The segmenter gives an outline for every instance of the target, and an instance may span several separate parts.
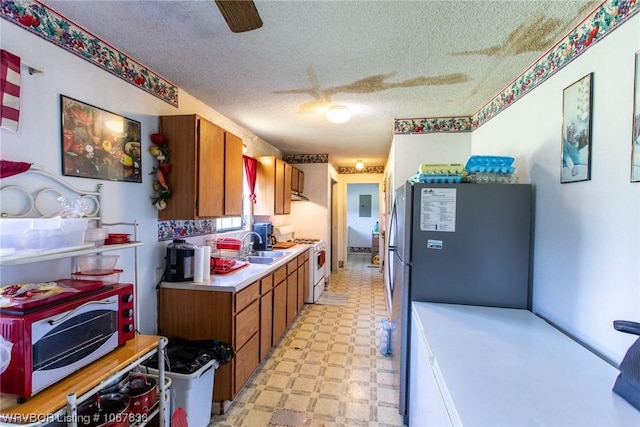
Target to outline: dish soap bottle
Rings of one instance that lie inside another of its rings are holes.
[[[379,231],[379,223],[377,220],[373,228],[373,233],[378,233]]]

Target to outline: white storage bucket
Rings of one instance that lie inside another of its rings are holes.
[[[214,379],[214,374],[219,365],[217,360],[213,359],[192,374],[185,374],[170,372],[165,369],[165,375],[171,379],[171,415],[178,408],[183,408],[187,414],[187,419],[189,427],[209,426],[211,419]],[[158,370],[153,368],[143,367],[143,373],[146,369],[150,375],[156,377],[158,376]]]

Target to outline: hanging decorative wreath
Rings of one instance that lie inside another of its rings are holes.
[[[152,143],[148,151],[158,160],[158,165],[152,170],[151,174],[156,176],[153,185],[153,190],[157,193],[152,199],[152,204],[159,210],[164,210],[167,206],[167,200],[170,199],[172,193],[169,185],[166,180],[166,175],[170,174],[172,168],[169,159],[170,152],[164,136],[160,133],[153,133],[150,138]]]

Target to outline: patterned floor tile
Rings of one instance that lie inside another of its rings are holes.
[[[386,315],[385,299],[381,272],[376,268],[369,268],[370,258],[367,254],[349,254],[346,269],[332,274],[328,292],[348,295],[343,305],[306,304],[268,358],[256,371],[225,414],[213,416],[209,427],[254,427],[277,426],[276,422],[293,419],[282,414],[295,416],[296,425],[316,427],[361,426],[376,427],[402,427],[402,420],[397,410],[397,391],[393,385],[391,359],[380,354],[378,346],[379,341],[380,319]]]

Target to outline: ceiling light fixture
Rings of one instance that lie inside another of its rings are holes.
[[[355,168],[356,170],[361,171],[364,169],[364,164],[362,160],[358,160],[356,163]]]
[[[343,123],[347,121],[351,118],[351,113],[348,107],[341,105],[334,105],[328,109],[326,114],[326,118],[330,121],[334,123]]]

